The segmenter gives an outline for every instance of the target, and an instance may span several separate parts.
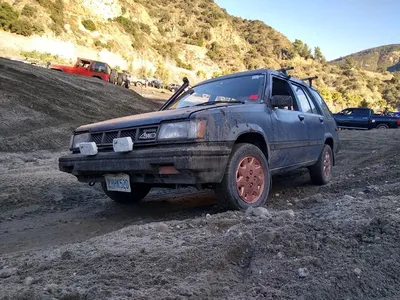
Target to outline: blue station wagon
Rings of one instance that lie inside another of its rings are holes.
[[[272,175],[299,168],[308,168],[312,182],[318,185],[326,184],[331,180],[332,170],[339,147],[338,131],[335,121],[324,100],[312,84],[312,78],[301,80],[288,76],[289,68],[278,70],[263,69],[237,73],[211,79],[190,87],[188,80],[184,77],[184,83],[158,111],[130,116],[82,126],[76,129],[71,137],[70,154],[59,158],[59,170],[75,175],[80,182],[100,183],[106,195],[118,203],[129,203],[141,201],[153,187],[168,187],[191,186],[214,189],[222,206],[228,209],[245,209],[264,205],[268,198]]]

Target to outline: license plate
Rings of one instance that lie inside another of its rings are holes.
[[[129,192],[131,192],[130,180],[129,175],[125,174],[120,174],[116,175],[105,175],[105,177],[107,188],[108,191]]]

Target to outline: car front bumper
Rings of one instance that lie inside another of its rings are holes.
[[[156,184],[189,184],[218,183],[222,180],[231,150],[231,145],[224,143],[196,143],[194,144],[185,144],[140,148],[127,153],[101,152],[94,156],[87,156],[80,154],[71,154],[59,158],[59,169],[64,172],[70,173],[76,176],[80,182],[105,182],[104,175],[122,173],[129,174],[131,182],[142,182]]]

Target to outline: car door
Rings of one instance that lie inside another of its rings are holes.
[[[303,113],[302,115],[304,118],[307,129],[308,142],[307,151],[307,161],[314,161],[318,159],[321,153],[324,144],[325,134],[325,118],[321,111],[318,109],[310,96],[310,94],[306,92],[307,88],[299,84],[291,82],[291,86],[293,89],[296,98],[300,105],[299,110]]]
[[[352,117],[353,117],[352,122],[352,127],[357,128],[363,128],[368,129],[369,122],[370,118],[371,110],[369,109],[361,108],[357,108],[353,110]]]
[[[338,126],[341,127],[351,127],[352,125],[352,121],[354,117],[352,115],[353,109],[349,108],[347,109],[345,109],[335,115],[335,120]]]
[[[77,65],[77,73],[80,75],[85,76],[89,76],[88,73],[90,72],[89,69],[90,65],[90,61],[82,60],[80,60]]]
[[[307,160],[307,151],[308,141],[307,130],[305,120],[303,113],[298,110],[298,104],[295,98],[287,80],[279,77],[272,76],[272,87],[269,93],[270,97],[276,95],[291,95],[294,101],[292,107],[286,109],[286,108],[273,107],[271,113],[271,119],[273,128],[272,135],[272,140],[270,143],[271,152],[270,165],[272,171],[299,165],[305,163]]]

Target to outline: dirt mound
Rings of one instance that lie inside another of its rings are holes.
[[[102,120],[156,110],[160,104],[144,98],[133,91],[118,87],[94,78],[71,75],[0,58],[0,151],[25,151],[43,149],[64,149],[68,148],[69,138],[72,130],[81,125]]]
[[[266,208],[248,212],[219,212],[213,194],[169,191],[165,195],[155,191],[139,206],[118,206],[107,199],[97,186],[92,188],[57,170],[56,160],[59,153],[41,152],[22,154],[0,153],[0,295],[0,299],[244,299],[400,299],[400,237],[400,184],[399,180],[400,130],[381,131],[340,131],[341,147],[332,182],[326,186],[312,186],[307,171],[301,170],[273,178],[273,186]]]

